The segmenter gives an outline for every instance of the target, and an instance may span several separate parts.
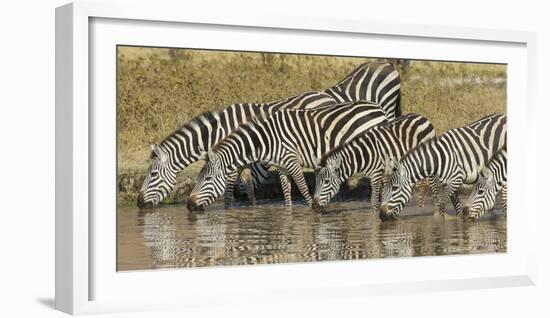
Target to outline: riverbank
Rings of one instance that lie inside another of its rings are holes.
[[[137,196],[144,180],[145,174],[142,169],[126,169],[119,172],[117,188],[118,188],[118,206],[135,206]],[[177,177],[175,189],[161,204],[177,204],[186,202],[188,197],[195,185],[196,181],[196,176],[203,164],[202,162],[193,165],[181,172]],[[370,196],[371,189],[367,179],[357,177],[352,179],[342,187],[342,190],[339,196],[340,199],[362,199],[367,200]],[[262,185],[256,192],[256,198],[260,200],[266,199],[283,200],[283,194],[276,171],[270,171],[271,175],[267,183]],[[304,176],[312,194],[313,194],[315,183],[315,174],[311,171],[305,171]],[[237,187],[235,190],[235,200],[247,202],[246,194],[241,193]],[[293,183],[292,193],[294,200],[303,200],[303,198]]]

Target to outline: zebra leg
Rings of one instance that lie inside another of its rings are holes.
[[[234,171],[229,173],[227,177],[226,186],[224,196],[224,207],[225,209],[229,209],[231,207],[233,199],[233,195],[234,187],[236,180],[239,174],[237,169]]]
[[[383,176],[381,173],[380,175],[376,174],[370,179],[371,187],[372,191],[371,192],[371,207],[374,213],[377,213],[379,209],[380,195],[383,183]]]
[[[255,190],[253,178],[252,173],[253,175],[253,170],[251,169],[244,169],[239,178],[239,189],[241,189],[241,191],[246,192],[247,197],[250,202],[254,207],[255,204]]]
[[[247,197],[253,207],[256,205],[255,190],[255,188],[253,182],[248,182],[248,181],[242,185],[244,186],[247,196]]]
[[[418,206],[420,207],[424,207],[428,191],[428,188],[431,189],[432,194],[434,199],[438,197],[438,191],[439,193],[436,177],[432,176],[431,176],[422,180],[417,184],[417,188],[419,192]]]
[[[438,197],[439,193],[439,191],[437,179],[435,176],[431,176],[426,178],[428,182],[428,186],[430,187],[434,200]]]
[[[438,211],[441,216],[445,215],[445,207],[450,197],[453,202],[457,215],[462,216],[462,209],[458,201],[458,195],[457,191],[459,187],[462,183],[462,179],[456,179],[444,185],[435,202]],[[453,198],[454,195],[457,198]],[[458,202],[457,206],[455,202]]]
[[[280,181],[283,192],[285,202],[285,206],[292,206],[291,188],[291,184],[287,174],[283,171],[280,169],[278,169]]]
[[[247,189],[252,193],[250,198],[252,205],[255,205],[255,189],[258,189],[260,185],[265,183],[269,177],[269,168],[263,164],[257,163],[253,163],[248,167],[250,167],[251,177],[252,180],[251,189]]]
[[[418,206],[420,207],[424,207],[425,203],[425,198],[427,194],[427,187],[426,180],[424,179],[417,183],[416,186],[418,193]]]
[[[298,187],[301,193],[304,197],[309,207],[311,207],[312,203],[312,199],[306,182],[304,176],[301,165],[295,160],[291,160],[293,161],[288,162],[286,169],[288,173],[292,178]]]
[[[455,210],[457,214],[457,216],[463,216],[463,211],[460,202],[458,192],[459,191],[455,191],[451,196],[451,200],[453,204]]]

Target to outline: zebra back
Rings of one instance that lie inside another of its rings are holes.
[[[176,169],[183,169],[188,165],[198,160],[204,159],[207,150],[243,124],[252,121],[263,120],[280,110],[293,109],[308,109],[318,107],[324,107],[335,105],[334,99],[326,93],[314,91],[290,97],[279,101],[261,104],[253,103],[249,103],[233,104],[220,111],[212,111],[206,112],[196,117],[182,126],[163,140],[160,145],[164,149],[168,152],[170,161]]]
[[[483,118],[466,126],[449,130],[434,140],[422,144],[408,152],[400,162],[407,172],[412,181],[416,182],[428,176],[438,175],[440,180],[445,180],[456,175],[457,166],[463,171],[464,183],[474,183],[477,179],[481,170],[495,153],[506,145],[506,116],[502,114],[494,114]]]
[[[347,102],[363,100],[378,104],[384,111],[388,119],[393,119],[401,116],[400,77],[399,73],[391,64],[382,62],[372,62],[362,64],[335,85],[324,91],[331,96],[338,102]]]
[[[323,155],[338,145],[346,142],[364,133],[369,129],[377,125],[386,123],[387,120],[381,108],[374,104],[365,102],[353,102],[311,110],[288,110],[276,112],[264,121],[256,121],[242,126],[212,148],[214,152],[220,152],[222,157],[235,169],[248,163],[258,161],[278,165],[287,152],[292,152],[299,157],[302,166],[313,169],[317,168]]]

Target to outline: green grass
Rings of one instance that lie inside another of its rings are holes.
[[[359,64],[374,59],[360,58],[232,52],[129,47],[118,47],[118,156],[119,174],[129,172],[143,173],[149,163],[150,142],[158,142],[184,123],[204,111],[221,109],[233,103],[274,101],[309,90],[322,90],[338,82]],[[430,119],[439,133],[448,129],[461,126],[494,112],[505,112],[506,98],[506,65],[413,61],[407,69],[400,68],[402,79],[402,103],[403,113],[416,112]]]

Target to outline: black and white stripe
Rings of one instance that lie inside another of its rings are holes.
[[[199,174],[196,186],[192,192],[188,202],[188,208],[192,210],[199,209],[209,205],[227,188],[234,182],[238,169],[253,162],[259,162],[277,167],[280,173],[286,204],[291,204],[289,175],[293,179],[309,206],[312,201],[302,171],[302,167],[315,169],[319,167],[320,159],[333,148],[365,132],[373,126],[388,122],[381,108],[374,104],[365,102],[354,102],[315,110],[290,110],[276,112],[266,120],[244,125],[215,146],[208,156],[208,161]]]
[[[464,208],[464,216],[470,219],[475,220],[479,219],[485,212],[490,210],[494,207],[497,195],[500,191],[502,194],[502,201],[503,209],[506,209],[507,201],[507,150],[504,148],[493,156],[486,168],[481,171],[479,180],[476,184]]]
[[[359,173],[370,179],[372,191],[371,196],[371,203],[374,211],[378,211],[379,196],[384,177],[385,165],[390,158],[399,159],[404,156],[407,152],[419,144],[435,137],[435,129],[428,119],[417,114],[408,114],[383,125],[376,127],[346,143],[332,150],[322,158],[320,165],[322,167],[318,172],[316,178],[316,185],[313,206],[314,210],[319,210],[326,206],[334,195],[339,191],[341,184],[354,175]],[[432,177],[432,188],[438,193]]]
[[[278,111],[289,109],[302,109],[321,108],[335,105],[335,101],[330,95],[320,92],[306,92],[306,93],[275,102],[263,104],[234,104],[221,111],[215,111],[203,113],[185,124],[162,141],[160,145],[152,144],[153,151],[151,156],[153,160],[138,196],[137,203],[140,208],[150,207],[156,205],[172,191],[175,185],[176,175],[189,165],[204,158],[208,149],[221,140],[241,125],[258,118],[265,118]],[[252,170],[259,182],[268,175],[266,167],[256,165]]]
[[[381,205],[380,216],[383,219],[396,216],[410,199],[413,185],[420,180],[430,176],[436,176],[443,188],[435,202],[440,214],[444,214],[446,204],[450,198],[458,215],[463,215],[457,191],[463,183],[472,184],[478,180],[481,171],[489,161],[492,156],[505,147],[507,126],[506,116],[502,114],[495,114],[483,118],[467,126],[450,130],[439,137],[421,144],[405,155],[402,160],[398,162],[394,161],[392,165],[393,172],[388,183],[385,188],[383,201]]]
[[[342,80],[333,86],[324,91],[332,96],[337,102],[349,102],[362,100],[378,104],[384,111],[389,120],[399,117],[401,115],[400,94],[400,77],[399,73],[391,64],[382,62],[363,63],[355,69]]]

